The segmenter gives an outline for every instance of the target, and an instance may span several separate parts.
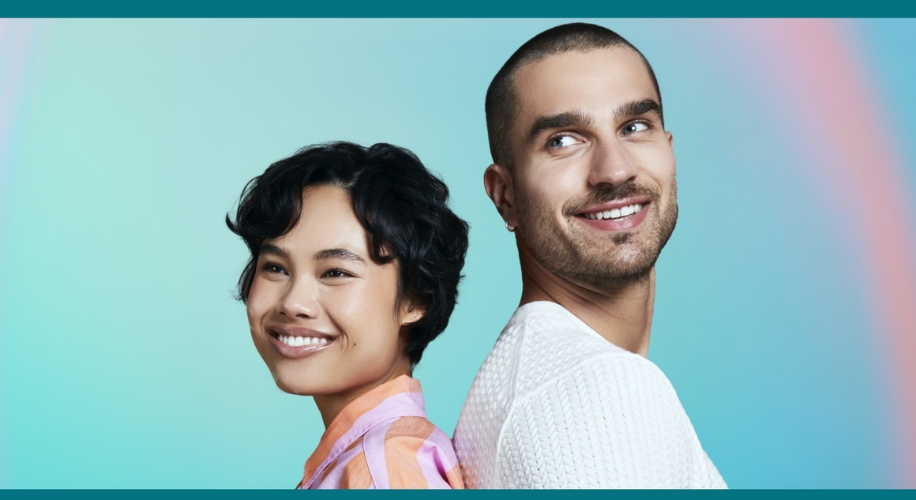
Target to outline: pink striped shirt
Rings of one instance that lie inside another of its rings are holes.
[[[325,431],[316,450],[306,462],[303,479],[296,488],[302,489],[408,488],[421,489],[464,488],[453,446],[447,435],[427,420],[420,385],[416,379],[403,375],[369,391],[347,405],[334,419]]]

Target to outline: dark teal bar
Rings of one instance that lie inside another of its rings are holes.
[[[575,18],[620,17],[714,17],[916,17],[916,2],[904,0],[856,1],[811,1],[771,0],[763,2],[723,1],[657,0],[650,2],[627,2],[603,0],[578,0],[574,2],[561,2],[542,0],[503,2],[472,0],[446,2],[410,1],[390,2],[363,0],[317,1],[274,0],[254,1],[228,0],[224,1],[204,0],[191,1],[169,0],[138,2],[108,0],[68,1],[61,0],[17,1],[0,2],[0,16],[5,17],[208,17],[228,18],[249,17],[304,17],[327,18],[332,17],[407,18],[430,17],[459,18],[535,18],[552,17]]]

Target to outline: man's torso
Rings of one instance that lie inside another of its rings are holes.
[[[454,441],[466,485],[472,488],[567,488],[572,487],[619,488],[680,488],[725,487],[725,483],[707,457],[670,383],[656,366],[644,358],[609,343],[557,303],[535,302],[520,307],[510,320],[475,379],[459,419]]]

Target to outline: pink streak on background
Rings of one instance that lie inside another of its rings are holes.
[[[0,19],[0,193],[6,192],[9,176],[11,134],[17,111],[21,102],[22,86],[29,61],[29,54],[34,32],[34,22],[26,20],[10,20]],[[0,230],[2,232],[4,203],[0,203]]]
[[[864,58],[853,49],[858,45],[842,21],[805,19],[801,20],[751,20],[729,23],[729,36],[744,40],[769,92],[780,123],[790,130],[805,170],[802,175],[813,183],[813,190],[832,217],[830,221],[855,255],[859,256],[864,288],[870,301],[866,306],[872,321],[870,328],[891,366],[888,374],[892,379],[896,407],[892,409],[897,426],[900,466],[898,477],[907,487],[916,487],[916,242],[913,209],[905,191],[904,164],[895,142],[893,120],[879,96]]]
[[[23,87],[36,31],[36,22],[29,20],[12,20],[0,19],[0,237],[2,237],[5,215],[6,196],[10,194],[11,164],[11,145],[14,138],[13,130],[14,125],[22,121],[16,116],[21,110]],[[6,427],[2,423],[2,412],[0,412],[0,487],[8,487],[11,483],[6,461],[3,431]],[[0,382],[0,388],[5,385]]]

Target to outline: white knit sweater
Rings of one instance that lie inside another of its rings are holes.
[[[613,345],[557,303],[533,302],[517,309],[477,375],[466,400],[455,431],[454,442],[466,486],[473,488],[726,488],[725,483],[703,449],[671,384],[655,365],[643,357]]]

